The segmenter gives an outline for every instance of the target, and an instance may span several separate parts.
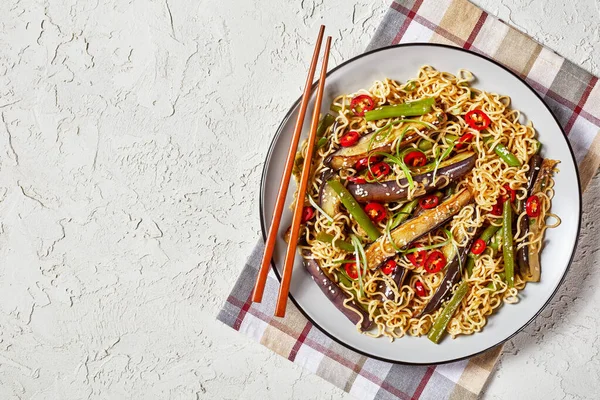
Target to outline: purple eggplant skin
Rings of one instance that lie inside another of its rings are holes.
[[[466,264],[468,253],[471,247],[472,240],[469,240],[466,246],[460,248],[457,253],[447,267],[445,275],[440,285],[419,316],[419,318],[423,316],[431,313],[438,309],[442,304],[445,301],[451,297],[453,287],[460,282],[462,275],[461,267]]]
[[[524,271],[528,268],[529,264],[529,245],[525,245],[517,250],[517,264],[519,272]],[[521,218],[519,225],[520,231],[526,234],[529,232],[529,219],[527,215]]]
[[[333,218],[339,211],[341,205],[341,201],[339,197],[329,186],[326,182],[334,178],[336,174],[332,171],[324,171],[321,176],[321,185],[319,189],[319,205],[329,216]]]
[[[399,265],[397,265],[394,271],[389,276],[396,284],[397,288],[401,287],[409,270]],[[380,281],[377,287],[377,292],[383,293],[382,301],[389,300],[395,300],[395,294],[391,287],[387,283]]]
[[[307,270],[315,282],[326,296],[335,306],[342,313],[355,325],[360,323],[360,327],[361,331],[367,331],[372,327],[372,322],[368,314],[354,299],[347,302],[347,306],[344,306],[344,302],[351,297],[345,292],[335,283],[330,279],[320,267],[317,261],[311,258],[309,252],[303,252],[304,265]],[[349,310],[347,307],[353,308]]]
[[[536,154],[531,157],[529,162],[529,166],[527,186],[527,198],[532,195],[532,190],[544,159],[540,156]],[[529,246],[525,245],[517,250],[517,264],[519,268],[519,271],[524,271],[528,269],[529,263]],[[523,234],[527,234],[529,231],[529,219],[527,215],[521,218],[519,225],[520,229]]]
[[[528,197],[531,196],[533,187],[536,180],[542,164],[543,158],[536,154],[531,157],[529,164],[528,178],[527,187],[527,193]]]
[[[354,196],[357,201],[362,203],[373,202],[382,202],[386,203],[394,201],[400,201],[406,199],[408,195],[408,182],[406,178],[402,178],[399,185],[395,180],[391,181],[359,184],[351,184],[347,185],[348,191]],[[476,155],[474,154],[467,158],[442,168],[438,169],[436,176],[436,184],[432,183],[433,175],[433,171],[413,176],[413,180],[418,183],[423,184],[426,193],[443,187],[467,174],[475,165]],[[440,177],[446,177],[446,179],[440,179]]]

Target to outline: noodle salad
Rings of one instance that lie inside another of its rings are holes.
[[[304,208],[299,247],[308,271],[327,297],[366,335],[394,339],[407,335],[417,336],[426,335],[437,344],[446,332],[452,336],[482,331],[488,316],[503,304],[518,302],[519,292],[530,282],[539,282],[541,275],[540,257],[545,229],[560,225],[560,218],[550,212],[554,181],[552,177],[558,161],[541,158],[541,145],[531,122],[522,125],[520,112],[510,108],[510,97],[482,91],[472,86],[475,77],[469,72],[461,69],[456,76],[424,65],[416,78],[404,83],[388,79],[377,81],[368,89],[336,97],[331,104],[331,112],[322,116],[317,132],[318,136]],[[294,173],[297,178],[308,148],[305,141],[296,156]]]

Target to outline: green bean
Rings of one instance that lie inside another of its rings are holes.
[[[391,222],[390,230],[395,228],[408,219],[409,217],[415,209],[418,204],[419,200],[415,199],[402,206],[400,210],[394,218],[392,224]]]
[[[330,107],[330,110],[334,112],[336,112],[338,113],[342,111],[342,107],[334,104],[332,103]]]
[[[415,90],[416,88],[416,83],[413,81],[409,81],[403,88],[403,90],[407,92],[411,92]]]
[[[521,163],[518,158],[507,149],[504,145],[499,143],[495,146],[494,150],[497,155],[511,167],[520,167]]]
[[[346,241],[340,239],[334,240],[334,236],[330,234],[323,232],[319,232],[316,236],[316,240],[322,242],[329,243],[333,244],[333,246],[345,251],[350,252],[354,252],[354,246],[350,243]]]
[[[466,269],[467,275],[468,277],[472,276],[473,271],[475,264],[475,259],[471,252],[470,254],[469,252],[469,256],[468,256],[465,269]]]
[[[536,154],[540,155],[539,154],[541,151],[542,147],[542,143],[540,141],[536,140],[535,139],[534,143],[536,147],[535,155]]]
[[[429,150],[433,147],[433,143],[427,140],[423,139],[421,139],[418,144],[417,146],[419,150],[424,151],[424,152]]]
[[[494,152],[504,161],[511,167],[520,167],[521,163],[518,158],[507,149],[505,145],[498,143],[494,148]],[[482,140],[487,144],[494,140],[494,136],[489,136]]]
[[[365,114],[366,121],[370,121],[388,118],[404,117],[409,116],[419,116],[431,112],[432,107],[435,103],[435,98],[425,98],[423,99],[417,100],[401,104],[384,106],[374,110],[368,111]]]
[[[515,261],[514,256],[514,250],[512,230],[512,206],[510,201],[506,201],[503,206],[503,254],[506,279],[509,288],[514,287],[514,265]]]
[[[483,232],[480,237],[480,239],[481,239],[488,244],[490,240],[496,233],[501,227],[502,226],[489,225]]]
[[[502,228],[500,228],[496,233],[493,240],[489,245],[490,248],[495,251],[498,251],[500,244],[501,243],[504,229]]]
[[[329,127],[334,123],[336,118],[332,115],[328,113],[323,116],[318,125],[316,134],[318,138],[324,137],[323,136]]]
[[[443,335],[448,324],[453,315],[459,307],[461,302],[468,292],[469,287],[466,281],[462,281],[455,291],[450,300],[446,304],[434,322],[432,327],[428,335],[429,340],[437,344]]]
[[[371,240],[374,241],[382,234],[374,224],[350,192],[337,180],[330,180],[326,183],[336,192],[342,203]]]
[[[445,137],[446,141],[450,144],[451,144],[455,143],[458,138],[456,135],[450,134],[446,134]]]
[[[351,279],[346,275],[346,273],[341,270],[340,269],[337,273],[338,282],[342,284],[348,288],[352,288],[353,286]]]
[[[320,148],[324,147],[328,142],[328,138],[326,137],[320,137],[317,143],[317,147]]]

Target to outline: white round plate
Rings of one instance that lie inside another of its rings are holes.
[[[372,338],[357,332],[353,324],[332,305],[306,272],[298,255],[296,260],[290,290],[291,299],[309,320],[334,340],[360,353],[389,362],[416,364],[445,363],[472,356],[504,342],[521,330],[536,317],[549,302],[564,278],[575,251],[581,219],[581,200],[579,179],[574,156],[565,135],[554,116],[533,89],[517,76],[493,60],[459,48],[432,44],[406,44],[379,49],[356,57],[336,67],[328,73],[321,113],[326,113],[333,98],[340,94],[354,92],[361,88],[369,88],[373,81],[389,78],[404,82],[416,75],[420,67],[427,64],[439,70],[456,74],[460,68],[470,70],[476,78],[473,85],[479,89],[511,96],[512,106],[533,122],[543,146],[542,156],[562,161],[559,165],[560,172],[554,177],[556,183],[552,211],[560,216],[562,223],[558,228],[548,230],[541,260],[542,268],[541,282],[529,284],[520,294],[518,304],[505,304],[491,316],[482,332],[455,338],[445,337],[437,346],[425,337],[405,337],[391,342],[385,338]],[[287,114],[277,132],[269,150],[263,172],[260,205],[263,237],[271,220],[276,196],[299,105],[299,99]],[[291,213],[287,207],[284,213],[273,259],[276,275],[280,277],[286,245],[281,238],[283,232],[291,223]],[[306,136],[314,102],[314,94],[307,112],[304,135]],[[289,188],[287,205],[291,202],[294,188]]]

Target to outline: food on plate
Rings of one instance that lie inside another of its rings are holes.
[[[424,65],[415,78],[405,83],[388,79],[377,81],[368,89],[336,97],[319,125],[308,190],[304,200],[303,223],[299,247],[309,273],[333,304],[354,323],[359,331],[374,337],[400,338],[405,335],[426,336],[436,344],[446,332],[453,337],[482,331],[489,315],[505,303],[516,303],[528,282],[538,282],[543,277],[540,261],[545,230],[560,225],[560,219],[550,212],[557,161],[543,158],[533,123],[525,120],[519,111],[511,108],[509,97],[483,91],[471,85],[475,77],[463,69],[455,76]],[[305,141],[296,157],[297,172],[308,149]]]

